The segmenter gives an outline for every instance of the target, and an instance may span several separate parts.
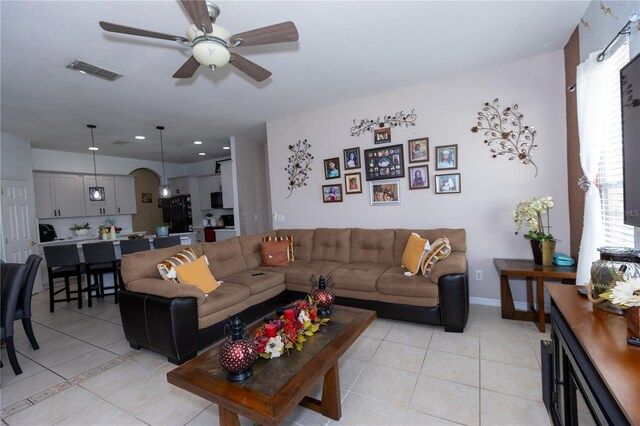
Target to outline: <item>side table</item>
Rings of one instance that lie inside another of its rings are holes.
[[[566,284],[575,284],[576,276],[576,266],[560,266],[554,265],[548,266],[536,265],[533,260],[523,259],[510,259],[494,258],[494,265],[500,277],[501,314],[503,319],[509,319],[529,321],[536,323],[540,332],[545,332],[545,322],[549,322],[549,314],[545,315],[544,306],[544,280],[560,280]],[[526,277],[527,311],[516,310],[514,303],[509,280],[510,277]],[[533,279],[536,279],[537,308],[534,306],[533,293]]]

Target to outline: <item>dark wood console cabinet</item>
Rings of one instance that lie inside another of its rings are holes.
[[[640,425],[640,348],[628,344],[625,317],[595,309],[587,299],[579,295],[576,286],[546,284],[551,297],[551,342],[542,342],[542,377],[543,399],[553,425],[575,425],[584,424],[607,425]]]

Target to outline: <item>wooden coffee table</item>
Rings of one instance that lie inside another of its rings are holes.
[[[280,357],[270,360],[258,359],[253,367],[253,375],[244,382],[234,383],[226,380],[226,372],[219,363],[220,344],[166,374],[168,382],[217,404],[219,408],[220,425],[239,425],[239,414],[263,425],[275,425],[284,421],[288,413],[299,404],[338,421],[341,416],[341,407],[338,360],[373,321],[376,317],[376,312],[352,307],[335,306],[330,321],[305,341],[303,351],[292,350]],[[306,396],[323,375],[322,401]],[[254,330],[263,323],[257,323],[250,327],[250,335],[255,334]]]

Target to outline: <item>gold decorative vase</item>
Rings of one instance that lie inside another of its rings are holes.
[[[542,265],[549,266],[553,264],[553,261],[555,252],[556,240],[547,240],[541,242],[542,254]]]

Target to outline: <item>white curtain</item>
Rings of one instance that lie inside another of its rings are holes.
[[[591,264],[600,257],[597,248],[603,246],[605,241],[601,210],[601,199],[599,191],[594,182],[597,176],[604,140],[604,127],[602,123],[604,115],[603,108],[605,104],[606,87],[607,61],[597,62],[599,51],[591,53],[588,59],[577,67],[577,109],[580,144],[580,161],[583,172],[590,184],[585,196],[583,231],[580,246],[577,270],[577,284],[585,284],[589,282]],[[576,185],[575,181],[569,184]]]

